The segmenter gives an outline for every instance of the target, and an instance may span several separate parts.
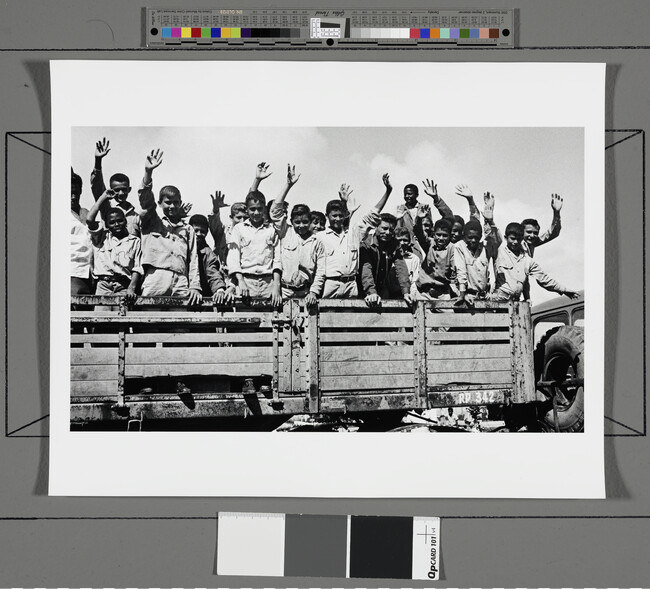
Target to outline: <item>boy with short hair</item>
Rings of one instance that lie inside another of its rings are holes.
[[[141,262],[141,243],[140,238],[130,234],[127,229],[127,223],[124,211],[120,208],[109,208],[105,213],[106,230],[96,220],[97,213],[115,196],[109,188],[99,198],[88,213],[87,224],[93,247],[93,274],[97,282],[95,295],[112,295],[123,293],[128,304],[135,302],[137,289],[144,273]]]
[[[414,226],[418,218],[426,215],[431,219],[431,211],[429,205],[418,201],[419,190],[416,184],[407,184],[403,190],[404,204],[397,205],[396,216],[398,220],[397,229],[406,229],[409,233],[413,242],[414,240]]]
[[[349,229],[345,227],[345,220],[348,216],[348,207],[342,198],[328,202],[326,208],[326,214],[329,224],[329,228],[318,234],[318,239],[322,242],[325,252],[325,282],[323,290],[323,298],[352,298],[358,296],[357,277],[359,269],[359,250],[362,242],[368,234],[371,228],[379,225],[379,214],[384,207],[392,190],[388,173],[381,177],[385,187],[385,192],[371,212],[360,220],[350,223]],[[342,185],[341,190],[348,197],[351,192],[348,186]]]
[[[435,222],[433,235],[427,248],[427,253],[420,270],[416,283],[419,300],[449,300],[451,296],[451,285],[453,266],[453,251],[450,241],[452,224],[447,219],[443,218]]]
[[[282,270],[279,253],[278,238],[275,229],[266,218],[266,198],[258,189],[249,193],[246,200],[248,218],[233,227],[228,246],[227,266],[230,275],[237,284],[238,293],[242,298],[269,299],[274,306],[280,305],[282,301],[280,278]]]
[[[413,296],[415,287],[415,282],[419,274],[421,266],[421,258],[413,252],[413,245],[410,234],[405,227],[398,227],[395,231],[395,237],[398,243],[401,253],[402,258],[406,264],[409,275],[409,281],[411,285],[410,291]]]
[[[80,200],[83,183],[81,177],[71,170],[71,258],[71,295],[93,294],[92,274],[91,276],[93,249],[86,225],[88,214],[88,210],[80,206]]]
[[[538,221],[532,218],[524,219],[521,223],[524,228],[524,239],[522,242],[522,248],[529,256],[533,257],[535,249],[539,246],[546,244],[559,236],[561,229],[561,218],[560,214],[563,204],[563,199],[560,195],[553,193],[551,196],[551,207],[553,211],[553,217],[550,228],[540,236],[540,226]]]
[[[524,227],[519,223],[514,222],[507,225],[505,233],[506,240],[499,248],[495,264],[496,280],[495,290],[489,295],[488,300],[497,301],[520,300],[525,284],[531,276],[535,278],[539,285],[544,289],[574,298],[578,296],[577,292],[568,289],[552,278],[548,276],[532,258],[525,253],[522,244],[524,236]]]
[[[131,190],[130,180],[128,176],[122,173],[114,173],[109,180],[109,187],[112,192],[113,207],[121,209],[124,212],[127,224],[127,230],[132,235],[140,236],[140,215],[133,205],[127,200]],[[103,177],[102,163],[104,158],[110,151],[110,143],[105,137],[101,140],[96,142],[95,159],[95,163],[94,168],[91,174],[91,191],[96,201],[106,192],[106,188]],[[111,203],[107,199],[100,210],[101,217],[105,222],[107,212],[111,207]]]
[[[208,227],[214,241],[214,251],[221,265],[225,267],[228,253],[228,244],[233,227],[247,218],[246,205],[244,202],[237,202],[230,206],[230,223],[225,226],[221,220],[220,209],[229,206],[225,202],[225,194],[218,190],[216,190],[214,195],[210,195],[212,202],[212,212],[208,217]]]
[[[310,230],[312,234],[318,233],[325,230],[326,222],[326,218],[325,214],[320,211],[311,210],[310,217]]]
[[[217,257],[207,243],[206,238],[208,231],[208,220],[204,215],[196,214],[189,218],[189,224],[194,230],[196,236],[197,250],[199,261],[199,272],[203,299],[210,298],[217,304],[229,304],[233,302],[234,298],[234,293],[228,289],[222,272],[220,263]]]
[[[485,220],[486,230],[484,235],[479,222],[472,218],[463,227],[463,240],[455,244],[453,254],[453,261],[456,273],[456,280],[459,294],[458,301],[459,306],[465,303],[472,305],[475,299],[485,299],[490,291],[489,272],[490,263],[496,259],[499,246],[502,241],[500,233],[493,220],[495,197],[488,192],[484,196],[485,208],[483,214]]]
[[[307,306],[315,306],[322,292],[325,274],[325,254],[323,245],[311,231],[310,225],[311,221],[310,208],[305,204],[296,204],[291,211],[291,224],[287,224],[287,211],[285,205],[285,199],[289,191],[295,184],[301,176],[295,174],[295,166],[288,165],[287,182],[278,197],[274,200],[270,210],[270,218],[276,229],[280,240],[279,246],[282,270],[282,299],[299,298],[304,298]]]
[[[381,305],[382,298],[403,298],[408,304],[412,303],[410,292],[411,288],[408,270],[395,236],[395,229],[397,225],[397,218],[390,213],[381,213],[380,222],[376,228],[373,236],[368,236],[361,245],[360,256],[359,291],[369,307],[376,307]],[[401,228],[408,233],[407,229]]]
[[[161,188],[158,201],[163,217],[158,215],[152,189],[152,173],[162,162],[163,153],[158,149],[152,151],[146,159],[144,175],[139,193],[141,211],[141,233],[142,261],[144,272],[142,296],[168,296],[187,297],[190,305],[200,304],[202,298],[196,237],[193,228],[185,223],[181,194],[177,187],[170,185]]]

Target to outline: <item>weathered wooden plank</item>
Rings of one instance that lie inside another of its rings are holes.
[[[511,360],[508,356],[507,358],[465,358],[429,359],[427,366],[429,374],[436,373],[454,373],[452,372],[465,373],[472,372],[509,371],[511,367]]]
[[[525,302],[513,302],[511,311],[512,323],[511,331],[512,337],[512,372],[514,381],[513,392],[513,403],[521,403],[534,401],[536,396],[533,350],[533,335],[529,304]]]
[[[117,362],[110,364],[86,365],[75,365],[71,366],[71,381],[90,381],[113,380],[117,380],[118,374]]]
[[[188,306],[188,300],[180,297],[164,296],[139,296],[136,302],[131,308],[140,309],[150,307],[159,307],[182,308]],[[71,304],[76,305],[118,305],[123,301],[124,297],[119,295],[76,295],[71,297]],[[223,305],[218,306],[219,311],[226,311],[234,309],[241,310],[247,310],[251,309],[258,310],[266,309],[270,311],[275,310],[269,301],[255,301],[245,304],[239,299],[233,304],[227,306]],[[211,310],[215,308],[214,303],[205,299],[198,305],[194,305],[193,308],[207,310]]]
[[[377,375],[396,374],[405,374],[413,377],[415,371],[413,357],[408,360],[378,360],[358,362],[354,361],[350,362],[343,361],[325,362],[321,362],[321,373],[322,377],[331,376]]]
[[[78,381],[71,381],[70,386],[70,397],[100,395],[105,396],[115,402],[117,401],[117,396],[118,392],[117,387],[117,379],[112,380]]]
[[[177,313],[142,315],[133,314],[124,316],[99,312],[95,313],[79,312],[71,312],[71,323],[89,324],[134,325],[181,324],[200,324],[220,326],[254,326],[261,323],[261,318],[251,317],[225,316],[207,313]]]
[[[331,312],[321,314],[320,328],[405,328],[413,326],[413,315],[410,313],[387,312],[383,313],[369,312]]]
[[[448,332],[440,332],[431,330],[427,330],[427,339],[433,341],[449,342],[454,341],[461,341],[474,342],[489,341],[510,342],[510,334],[508,330],[496,331],[484,331],[456,332],[452,331]]]
[[[428,373],[428,385],[443,385],[458,384],[462,383],[483,385],[502,384],[512,385],[512,375],[510,371],[477,371],[464,373],[459,372],[449,373]]]
[[[195,364],[272,362],[272,346],[256,347],[213,347],[209,348],[195,347],[140,347],[128,348],[126,352],[126,364]],[[71,349],[71,364],[76,365],[117,363],[117,348],[93,348],[89,349]]]
[[[346,391],[353,394],[366,389],[403,389],[409,393],[413,393],[413,374],[366,375],[358,376],[321,376],[321,391]]]
[[[71,334],[70,337],[71,344],[115,344],[116,347],[118,343],[118,336],[117,332],[112,334]]]
[[[490,312],[470,314],[468,313],[438,313],[427,311],[427,327],[509,327],[510,323],[510,318],[508,314],[504,313],[494,313]]]
[[[309,411],[313,413],[318,413],[320,406],[321,385],[320,362],[320,351],[319,334],[320,314],[319,309],[311,309],[309,313],[305,330],[306,340],[305,350],[307,386],[308,392]]]
[[[234,333],[230,332],[216,333],[140,333],[126,334],[126,343],[156,343],[169,344],[192,343],[267,343],[270,345],[272,341],[272,332],[270,331],[259,331],[248,333]]]
[[[452,344],[430,345],[427,350],[427,356],[429,360],[436,359],[475,358],[507,358],[509,361],[511,354],[511,347],[509,343],[488,344],[467,342],[462,344]]]
[[[321,347],[321,360],[324,362],[335,362],[333,361],[364,363],[362,362],[377,360],[412,360],[414,355],[414,349],[412,345],[396,346],[367,346],[325,346]]]
[[[185,376],[194,375],[217,376],[250,377],[255,377],[263,375],[272,375],[274,365],[270,362],[256,362],[254,363],[221,363],[199,364],[128,364],[126,370],[126,378],[165,376]]]
[[[118,393],[118,405],[121,407],[125,404],[125,354],[126,350],[125,335],[124,329],[121,329],[118,335],[118,361],[117,365]]]
[[[414,391],[421,406],[426,406],[427,366],[428,349],[426,337],[427,329],[427,319],[424,305],[420,304],[416,307],[414,325],[414,370],[415,374],[414,383]]]
[[[332,309],[349,309],[369,311],[367,304],[362,299],[323,299],[319,302],[319,306],[322,311],[326,311]],[[409,312],[414,311],[402,300],[396,300],[382,299],[382,308],[394,310],[399,309]],[[473,307],[477,310],[488,309],[508,310],[508,304],[485,301],[476,301]],[[456,301],[419,301],[418,305],[428,308],[450,308],[457,309],[455,305]]]
[[[373,331],[371,332],[321,332],[320,337],[322,343],[347,342],[366,342],[370,341],[383,342],[389,341],[394,342],[398,341],[413,342],[413,331]]]

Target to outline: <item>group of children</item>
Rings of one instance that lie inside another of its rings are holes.
[[[434,222],[430,205],[418,201],[418,186],[409,183],[404,189],[404,203],[397,208],[397,215],[382,212],[393,189],[388,174],[382,175],[383,193],[371,211],[362,217],[351,199],[352,189],[343,183],[338,198],[327,202],[324,214],[299,203],[289,209],[285,198],[301,176],[289,164],[284,185],[278,196],[269,203],[258,187],[271,174],[266,163],[259,164],[245,200],[231,205],[229,223],[221,220],[221,209],[227,206],[220,190],[212,196],[212,212],[207,216],[196,214],[189,216],[191,205],[183,203],[179,188],[167,184],[154,197],[153,172],[163,161],[163,152],[155,149],[146,158],[143,180],[138,191],[139,211],[127,200],[131,191],[130,179],[122,173],[113,174],[106,189],[101,164],[111,148],[106,138],[96,143],[94,169],[91,175],[91,189],[96,202],[89,211],[79,206],[83,181],[73,170],[71,184],[71,294],[122,294],[130,304],[139,296],[180,296],[193,306],[208,298],[219,304],[232,304],[236,298],[270,300],[274,306],[293,298],[302,298],[308,306],[315,306],[320,298],[363,298],[370,307],[379,306],[383,298],[402,298],[410,304],[415,300],[457,300],[459,304],[472,304],[475,299],[503,301],[529,298],[529,280],[532,276],[543,288],[573,297],[578,295],[545,274],[533,258],[535,248],[556,238],[560,231],[561,196],[552,195],[553,222],[550,229],[541,236],[539,223],[533,219],[507,224],[504,242],[493,218],[495,197],[486,192],[481,214],[467,185],[456,186],[456,194],[469,202],[469,221],[455,214],[438,194],[433,180],[424,181],[424,190],[441,216]],[[206,243],[208,232],[214,240],[214,250]]]

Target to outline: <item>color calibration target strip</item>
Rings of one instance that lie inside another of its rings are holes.
[[[416,47],[425,45],[466,46],[505,48],[514,47],[515,10],[509,9],[482,10],[478,9],[420,10],[337,10],[269,9],[265,10],[209,9],[161,9],[149,8],[146,12],[146,46],[153,48],[192,47],[197,48],[231,48],[256,46],[311,47],[355,47],[362,48],[384,46]]]
[[[265,513],[224,513],[218,513],[217,575],[361,578],[439,580],[440,576],[440,519],[435,517],[334,516],[330,515],[296,515]]]

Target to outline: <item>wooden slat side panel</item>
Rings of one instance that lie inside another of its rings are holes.
[[[219,333],[126,333],[126,340],[127,344],[153,343],[172,344],[176,344],[185,343],[189,344],[220,343],[224,342],[233,344],[240,343],[255,343],[272,345],[272,332],[269,330],[260,332],[248,333],[225,332]]]
[[[483,372],[500,371],[510,371],[511,366],[511,362],[510,358],[485,358],[481,359],[469,358],[463,358],[459,359],[443,359],[429,360],[427,363],[428,373],[465,373],[475,371]]]
[[[128,348],[126,358],[127,364],[183,364],[238,363],[271,363],[273,359],[272,347],[214,347],[208,348],[192,347],[132,348]]]
[[[459,372],[447,373],[428,373],[428,386],[438,385],[469,384],[483,385],[498,384],[511,386],[512,382],[512,375],[510,371],[495,371],[483,372],[479,371],[463,373]]]
[[[72,348],[70,357],[72,366],[79,365],[92,365],[107,364],[117,366],[118,356],[118,346],[110,348]]]
[[[321,328],[405,328],[413,326],[413,315],[410,313],[379,313],[369,312],[365,313],[356,311],[354,312],[333,312],[323,313],[321,317],[320,324]]]
[[[321,344],[344,342],[379,342],[396,341],[413,343],[413,333],[409,331],[394,331],[355,331],[333,332],[321,332],[320,337]]]
[[[117,402],[118,396],[118,389],[117,378],[110,380],[78,381],[71,381],[70,391],[71,399],[74,402],[74,397],[83,396],[104,396]]]
[[[377,375],[388,375],[392,374],[409,375],[413,378],[414,372],[414,365],[413,358],[409,360],[375,360],[358,363],[341,361],[321,363],[321,373],[322,377],[331,376]]]
[[[443,332],[431,330],[427,330],[427,339],[431,341],[452,342],[479,342],[483,341],[498,342],[510,342],[510,335],[508,330],[492,331],[469,331],[463,332],[447,331]]]
[[[512,403],[521,403],[533,401],[536,397],[533,352],[533,341],[532,324],[530,316],[530,308],[527,302],[513,303],[512,318],[512,369],[514,382]]]
[[[457,327],[497,327],[508,328],[510,324],[510,316],[506,313],[496,313],[490,312],[470,314],[468,313],[437,313],[428,311],[426,316],[428,327],[448,327],[452,328]]]
[[[386,375],[341,376],[325,376],[321,377],[321,390],[325,392],[330,391],[345,391],[350,394],[369,389],[402,389],[412,394],[413,392],[413,374],[390,374]]]
[[[510,360],[511,348],[509,343],[490,344],[467,342],[460,344],[452,344],[444,343],[440,345],[429,345],[427,352],[427,356],[429,360],[435,359],[486,358],[505,358]]]
[[[256,362],[254,363],[233,363],[199,364],[127,364],[126,373],[127,378],[143,377],[142,378],[161,376],[187,376],[192,375],[215,376],[247,377],[268,376],[273,374],[273,364],[269,362]]]
[[[321,360],[324,362],[339,362],[361,363],[380,360],[388,361],[411,360],[412,362],[414,352],[412,345],[402,345],[388,346],[384,345],[374,346],[361,345],[363,346],[330,346],[321,348]]]

